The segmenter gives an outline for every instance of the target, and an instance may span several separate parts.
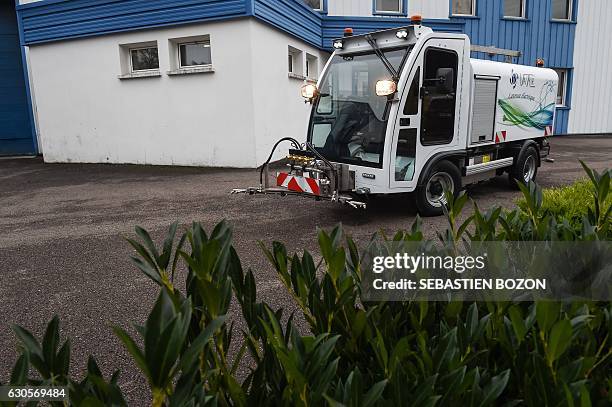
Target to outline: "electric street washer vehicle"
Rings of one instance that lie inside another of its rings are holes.
[[[234,190],[232,193],[297,195],[338,202],[361,208],[367,206],[360,197],[414,192],[418,211],[425,216],[442,215],[446,189],[456,195],[465,186],[508,173],[511,181],[527,183],[535,178],[542,159],[551,152],[547,139],[553,132],[558,76],[552,69],[473,59],[469,56],[472,49],[468,35],[433,32],[416,17],[411,26],[356,36],[348,28],[344,38],[334,41],[335,50],[322,73],[317,85],[307,83],[302,89],[302,95],[312,106],[307,141],[304,145],[289,136],[278,141],[266,163],[260,168],[260,187]],[[286,170],[270,175],[270,162],[280,142],[291,142]],[[271,175],[275,185],[269,185]]]

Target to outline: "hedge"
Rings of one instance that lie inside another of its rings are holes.
[[[224,221],[207,234],[200,223],[195,223],[178,236],[178,224],[172,225],[163,243],[156,245],[146,230],[136,227],[137,239],[127,239],[135,251],[133,264],[159,288],[159,295],[145,323],[136,326],[137,339],[118,327],[113,329],[149,384],[152,406],[382,406],[393,405],[432,406],[436,405],[505,406],[609,405],[612,401],[611,303],[576,302],[496,303],[365,302],[360,296],[361,256],[354,241],[339,228],[317,232],[321,262],[307,251],[290,255],[283,244],[276,242],[261,247],[308,325],[309,332],[300,332],[294,324],[295,314],[272,308],[259,298],[253,270],[244,270],[232,242],[232,228]],[[523,188],[524,209],[507,212],[498,207],[482,213],[474,203],[474,214],[459,225],[458,220],[467,200],[465,194],[455,200],[450,195],[447,213],[449,228],[439,234],[439,243],[453,246],[465,241],[514,240],[565,240],[574,241],[611,240],[609,197],[610,171],[600,175],[587,169],[591,184],[592,209],[574,226],[567,219],[557,220],[543,206],[542,192],[535,184]],[[93,358],[89,358],[87,370],[80,378],[70,376],[70,341],[60,342],[59,320],[54,317],[40,341],[23,327],[13,327],[22,347],[10,380],[10,385],[67,385],[72,406],[127,406],[119,381],[119,371],[106,379]],[[410,231],[400,231],[393,237],[394,241],[425,241],[418,218]],[[232,302],[237,303],[246,327],[240,331],[227,315]],[[183,264],[189,269],[185,281],[175,281],[175,270]],[[237,379],[238,366],[249,366],[249,375],[243,380]]]

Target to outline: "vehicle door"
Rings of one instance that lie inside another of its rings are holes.
[[[426,42],[420,51],[408,77],[406,89],[401,97],[398,116],[395,126],[392,144],[390,172],[390,186],[394,189],[414,190],[423,168],[430,158],[440,152],[456,149],[458,137],[459,117],[458,119],[460,86],[463,70],[462,62],[465,43],[460,39],[438,39],[432,38]]]

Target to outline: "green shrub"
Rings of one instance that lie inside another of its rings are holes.
[[[487,406],[609,405],[612,400],[611,349],[612,309],[609,303],[518,303],[366,302],[360,297],[361,257],[355,242],[338,227],[328,233],[322,230],[317,233],[322,260],[317,263],[309,252],[290,255],[282,243],[261,247],[288,292],[292,295],[311,332],[305,335],[296,329],[293,316],[272,308],[257,298],[257,287],[252,270],[244,270],[232,245],[232,229],[223,221],[209,234],[196,222],[177,240],[177,224],[173,225],[161,247],[156,247],[147,231],[137,227],[138,240],[128,240],[139,256],[133,258],[134,264],[159,287],[160,293],[144,325],[135,328],[141,338],[135,339],[119,327],[114,329],[150,386],[153,406],[375,406],[398,405],[423,406],[446,405]],[[438,235],[443,244],[451,247],[463,240],[610,240],[609,211],[601,211],[609,192],[609,175],[590,173],[594,207],[575,228],[566,221],[558,222],[542,210],[542,191],[533,184],[524,189],[525,210],[505,213],[499,207],[482,214],[475,205],[475,214],[462,224],[456,222],[468,198],[464,195],[456,200],[449,196],[448,229]],[[60,345],[58,319],[52,319],[41,342],[25,329],[14,327],[22,348],[9,384],[68,385],[73,406],[126,406],[118,384],[118,372],[106,380],[91,357],[83,380],[70,377],[70,342]],[[411,230],[397,233],[392,240],[426,243],[418,219]],[[236,301],[247,326],[240,333],[226,317],[231,303]],[[182,261],[189,269],[183,285],[174,280],[174,271]],[[250,372],[242,382],[235,377],[240,364],[249,366]],[[238,349],[231,357],[228,349]]]
[[[569,220],[573,225],[579,224],[584,216],[588,214],[589,209],[594,210],[594,205],[591,192],[592,188],[592,184],[590,180],[586,179],[582,179],[568,186],[561,187],[547,188],[543,190],[543,199],[542,208],[543,212],[551,215],[558,221],[565,219]],[[612,194],[610,194],[605,202],[605,207],[609,208],[612,204]],[[525,208],[526,203],[524,199],[520,199],[517,203],[521,209]]]

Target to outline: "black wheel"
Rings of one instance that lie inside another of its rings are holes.
[[[539,157],[537,149],[533,146],[529,146],[521,153],[512,167],[509,174],[509,178],[510,184],[516,187],[518,182],[527,185],[531,181],[535,181],[538,169]]]
[[[422,186],[417,188],[416,193],[416,202],[419,213],[423,216],[438,216],[444,213],[443,207],[447,202],[445,194],[446,190],[452,191],[453,195],[457,196],[461,189],[461,175],[459,170],[455,165],[448,161],[442,161],[435,165],[427,175]]]

